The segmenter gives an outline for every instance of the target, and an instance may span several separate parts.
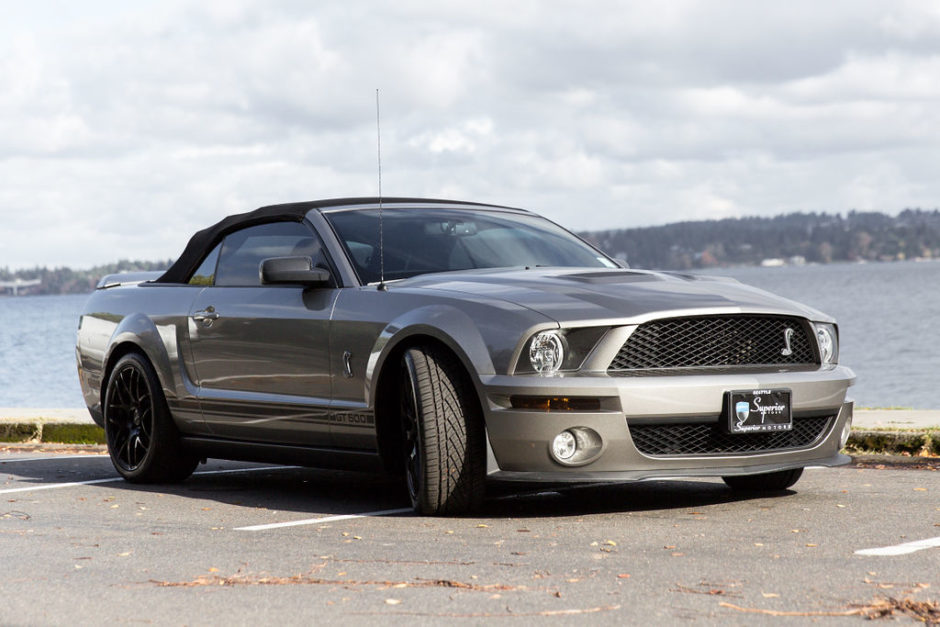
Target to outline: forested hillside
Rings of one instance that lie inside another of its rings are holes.
[[[13,272],[6,268],[0,268],[0,282],[12,281],[16,279],[27,281],[38,279],[42,280],[40,286],[21,289],[20,294],[51,294],[90,293],[101,278],[106,275],[122,272],[159,270],[165,270],[172,262],[168,260],[159,262],[135,261],[124,260],[114,263],[95,267],[85,270],[75,270],[68,268],[52,268],[40,267]],[[0,290],[1,296],[4,290]]]
[[[758,217],[675,223],[663,226],[582,233],[584,237],[612,255],[626,258],[633,268],[686,269],[727,265],[756,265],[767,259],[813,263],[856,261],[888,261],[919,258],[940,258],[940,210],[907,209],[895,217],[880,213],[851,211],[846,215],[819,213],[795,213],[768,218]]]
[[[907,209],[895,217],[880,213],[851,211],[846,215],[819,213],[796,213],[767,218],[755,217],[676,223],[662,226],[589,232],[580,234],[613,256],[625,258],[632,267],[681,270],[728,265],[756,265],[769,260],[780,260],[773,263],[823,263],[857,261],[890,261],[920,258],[940,259],[940,210]],[[0,281],[41,279],[41,286],[20,289],[21,294],[89,293],[102,276],[118,272],[166,269],[172,260],[155,262],[123,260],[115,263],[84,270],[45,267],[14,271],[0,267]]]

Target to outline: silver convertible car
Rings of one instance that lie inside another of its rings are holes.
[[[795,484],[805,466],[836,466],[849,460],[839,453],[847,438],[854,408],[846,396],[855,374],[840,364],[835,320],[819,312],[735,281],[628,269],[552,222],[520,209],[455,201],[359,198],[277,205],[230,217],[194,235],[180,257],[166,272],[104,277],[84,308],[77,339],[78,371],[85,400],[94,420],[105,428],[112,464],[129,482],[180,482],[208,457],[351,469],[381,469],[403,475],[415,511],[426,514],[459,513],[480,505],[488,480],[565,483],[719,476],[734,490],[777,491]]]

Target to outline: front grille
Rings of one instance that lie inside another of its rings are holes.
[[[620,375],[662,369],[689,369],[712,368],[727,370],[739,370],[757,367],[771,367],[795,369],[813,367],[819,363],[811,340],[812,336],[808,322],[799,318],[778,316],[731,315],[679,318],[656,320],[642,324],[632,333],[608,368],[609,374]]]
[[[641,453],[652,456],[684,456],[742,454],[806,448],[821,440],[830,428],[835,416],[794,418],[792,431],[758,433],[730,434],[724,430],[722,424],[715,422],[672,424],[650,424],[628,421],[629,430],[635,446]]]

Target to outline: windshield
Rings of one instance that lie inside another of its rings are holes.
[[[426,273],[474,269],[530,266],[593,267],[617,267],[614,262],[569,232],[538,216],[494,211],[478,211],[463,209],[383,209],[385,280],[406,278]],[[374,283],[380,281],[379,228],[379,213],[377,209],[328,212],[324,214],[336,232],[363,283]]]

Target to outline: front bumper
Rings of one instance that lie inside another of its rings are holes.
[[[494,478],[524,481],[572,482],[755,474],[808,466],[833,466],[848,463],[849,458],[839,453],[843,431],[852,416],[853,403],[845,397],[856,376],[844,366],[834,366],[813,371],[638,377],[582,376],[549,377],[497,375],[481,378],[488,439],[488,475]],[[789,388],[792,392],[792,410],[795,421],[808,416],[831,416],[819,436],[804,446],[742,453],[713,452],[706,454],[644,454],[633,441],[628,424],[667,425],[690,423],[718,423],[722,418],[722,403],[727,390]],[[550,453],[550,442],[561,431],[578,427],[592,429],[602,440],[601,452],[582,465],[568,466],[555,461]],[[594,411],[544,411],[513,408],[509,399],[515,395],[599,398],[601,409]]]

